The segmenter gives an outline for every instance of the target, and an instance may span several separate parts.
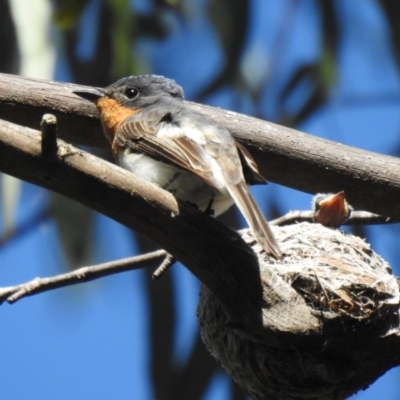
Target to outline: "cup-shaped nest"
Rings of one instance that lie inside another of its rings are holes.
[[[243,236],[258,254],[263,295],[263,303],[259,307],[263,327],[261,331],[232,322],[224,311],[224,307],[209,289],[202,287],[198,311],[198,317],[202,338],[211,353],[228,373],[252,399],[342,399],[347,397],[370,384],[387,370],[400,363],[399,354],[393,351],[393,346],[399,347],[399,285],[388,264],[361,238],[337,230],[329,229],[317,224],[302,223],[273,229],[284,255],[283,260],[277,260],[263,253],[249,232]]]

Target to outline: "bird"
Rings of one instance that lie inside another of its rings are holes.
[[[184,101],[184,93],[182,87],[173,80],[159,75],[137,75],[123,78],[105,88],[91,88],[74,91],[75,94],[94,103],[98,110],[105,135],[111,146],[112,152],[117,164],[145,180],[157,185],[173,194],[177,199],[195,205],[198,209],[215,217],[223,213],[235,203],[243,215],[253,232],[257,241],[267,253],[278,259],[282,258],[282,253],[269,225],[251,194],[247,184],[261,184],[266,182],[260,173],[254,159],[246,149],[232,137],[228,130],[210,117],[189,107]]]
[[[346,200],[344,191],[341,191],[335,194],[329,193],[319,193],[313,197],[312,208],[314,211],[314,221],[328,227],[338,228],[349,218],[353,209]]]

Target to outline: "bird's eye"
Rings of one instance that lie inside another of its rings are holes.
[[[125,91],[125,95],[128,99],[132,99],[138,96],[139,95],[139,91],[137,89],[133,88],[127,88]]]

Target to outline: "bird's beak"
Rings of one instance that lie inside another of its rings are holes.
[[[339,226],[343,220],[347,218],[349,213],[344,191],[341,192],[326,198],[319,203],[320,211],[317,220],[324,225]]]
[[[104,97],[108,97],[106,92],[103,90],[99,88],[92,88],[82,91],[73,91],[73,93],[85,99],[95,103],[99,98]]]

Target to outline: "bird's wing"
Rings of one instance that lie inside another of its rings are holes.
[[[258,169],[257,165],[255,161],[251,155],[244,146],[239,143],[240,142],[235,141],[236,146],[240,157],[244,175],[246,182],[251,185],[263,184],[267,183],[266,179],[261,175]]]
[[[114,141],[116,146],[129,147],[135,151],[144,153],[155,159],[177,166],[190,172],[200,177],[210,185],[215,186],[213,175],[213,169],[211,158],[203,145],[196,140],[196,133],[201,136],[202,132],[198,131],[190,138],[180,125],[171,120],[172,117],[169,112],[160,113],[156,110],[143,115],[139,112],[131,116],[120,125],[115,136]]]

